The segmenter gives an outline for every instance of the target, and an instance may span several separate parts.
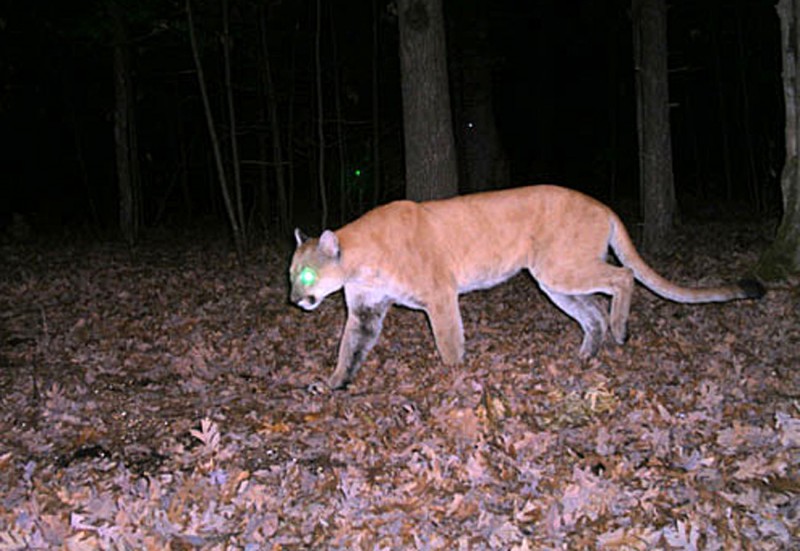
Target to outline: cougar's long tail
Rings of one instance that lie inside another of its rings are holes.
[[[690,288],[678,285],[666,279],[649,266],[639,254],[621,220],[615,215],[612,221],[612,228],[609,243],[620,262],[633,271],[636,280],[663,298],[681,303],[696,303],[719,302],[750,298],[759,299],[766,293],[765,289],[760,282],[750,279],[744,279],[735,284],[713,287]]]

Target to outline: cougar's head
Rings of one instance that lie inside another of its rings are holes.
[[[297,228],[295,234],[297,245],[290,267],[291,301],[306,310],[313,310],[330,294],[336,292],[344,286],[344,274],[341,265],[341,252],[338,239],[332,231],[327,230],[318,238],[308,238]]]

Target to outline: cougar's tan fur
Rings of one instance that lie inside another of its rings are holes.
[[[619,217],[605,205],[577,191],[544,185],[475,194],[421,203],[398,201],[377,208],[336,231],[326,231],[317,239],[308,239],[296,230],[297,247],[290,267],[291,301],[308,310],[314,309],[326,296],[343,288],[348,312],[336,368],[329,382],[334,389],[348,384],[379,336],[384,315],[392,303],[426,311],[440,356],[448,364],[460,362],[464,352],[464,337],[457,295],[496,285],[526,269],[552,301],[581,325],[585,333],[580,352],[584,357],[595,354],[609,329],[616,342],[623,343],[635,279],[665,299],[683,303],[717,302],[760,297],[764,291],[758,282],[748,281],[718,287],[690,288],[675,284],[656,273],[639,255]],[[310,268],[316,276],[312,283],[298,278],[303,268]],[[607,263],[608,250],[612,249],[622,266]],[[610,296],[610,311],[596,294]]]

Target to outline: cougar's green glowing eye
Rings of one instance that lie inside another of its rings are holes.
[[[299,282],[305,286],[309,286],[315,283],[317,279],[317,273],[312,269],[308,267],[304,267],[300,272],[298,278]]]

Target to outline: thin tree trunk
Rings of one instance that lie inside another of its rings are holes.
[[[766,279],[780,279],[792,274],[800,273],[800,171],[798,167],[800,163],[800,98],[798,92],[798,79],[800,79],[800,0],[778,0],[777,9],[781,25],[783,72],[783,83],[785,103],[785,133],[786,159],[781,178],[781,184],[783,199],[783,216],[775,240],[762,257],[757,268],[758,275]]]
[[[235,112],[233,88],[231,74],[230,47],[229,16],[228,0],[222,0],[223,24],[223,32],[222,43],[226,97],[230,131],[231,161],[233,172],[233,189],[241,243],[245,246],[247,242],[245,217],[244,212],[242,194],[241,173],[238,148],[237,126]]]
[[[260,228],[266,238],[269,234],[271,227],[271,209],[269,165],[267,161],[271,157],[269,140],[265,131],[259,131],[257,139],[257,150],[260,161],[258,165],[258,180],[259,184],[256,190],[256,200],[253,205],[257,208]],[[257,81],[258,85],[258,98],[265,98],[267,93],[263,69],[264,64],[263,59],[260,64],[262,68],[261,75]],[[269,118],[265,101],[261,101],[258,108],[258,117],[266,129]]]
[[[406,174],[406,194],[409,199],[419,201],[453,196],[458,193],[457,164],[452,125],[446,54],[445,30],[443,21],[442,0],[398,0],[402,92]]]
[[[225,208],[231,228],[237,255],[240,263],[244,263],[245,255],[245,244],[242,232],[233,203],[231,199],[228,187],[228,180],[221,152],[220,142],[218,137],[208,96],[204,73],[197,42],[191,6],[191,0],[186,0],[186,8],[191,47],[196,68],[199,86],[212,147],[213,154]]]
[[[336,147],[338,155],[339,167],[339,220],[341,225],[345,224],[347,217],[347,207],[348,191],[346,185],[347,180],[349,173],[349,169],[347,165],[346,144],[346,139],[344,127],[344,116],[341,103],[340,77],[336,29],[335,30],[334,10],[330,10],[330,18],[331,40],[333,65],[334,102],[336,114],[336,130],[337,142]]]
[[[140,212],[140,195],[137,189],[139,183],[135,142],[136,138],[133,106],[134,98],[130,64],[128,36],[123,14],[121,8],[116,2],[112,1],[110,7],[114,27],[114,54],[115,104],[114,131],[119,199],[119,221],[120,229],[127,244],[132,247],[138,239]]]
[[[261,31],[262,57],[264,61],[263,70],[265,81],[267,109],[271,134],[273,164],[274,162],[277,199],[278,231],[279,235],[288,234],[289,228],[287,195],[283,148],[282,144],[277,96],[274,88],[268,43],[268,37],[266,33],[266,16],[262,14],[260,19]]]
[[[278,229],[271,224],[272,210],[270,192],[270,167],[267,159],[271,158],[270,147],[266,129],[270,123],[267,103],[268,85],[265,73],[270,61],[266,59],[268,49],[265,43],[266,37],[266,5],[257,5],[256,12],[259,45],[257,66],[259,70],[256,81],[258,102],[257,113],[258,119],[261,125],[257,134],[258,170],[258,186],[254,188],[253,212],[258,216],[259,229],[267,239],[271,230]]]
[[[636,66],[637,114],[640,169],[640,194],[644,220],[643,225],[642,248],[650,252],[656,252],[667,249],[672,232],[676,208],[674,192],[670,128],[667,59],[666,0],[633,0],[634,51]]]

